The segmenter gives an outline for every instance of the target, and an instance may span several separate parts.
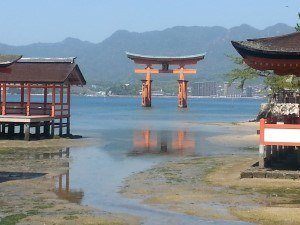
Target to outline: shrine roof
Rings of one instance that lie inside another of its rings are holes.
[[[148,62],[152,64],[161,64],[165,63],[174,64],[178,64],[183,63],[187,65],[190,64],[194,64],[201,60],[203,60],[205,56],[205,54],[188,55],[182,56],[155,56],[138,54],[126,52],[127,57],[137,63],[144,64],[146,63],[147,64]]]
[[[296,59],[300,59],[300,32],[296,32],[290,34],[272,37],[255,39],[249,39],[246,41],[232,41],[232,44],[239,53],[244,57],[250,55],[259,57],[274,58],[278,58],[282,59],[284,58],[291,59],[295,58]]]
[[[75,85],[85,85],[86,83],[84,78],[78,65],[75,63],[74,58],[24,58],[1,70],[0,71],[0,82],[9,83],[57,83]]]
[[[19,60],[22,56],[20,55],[0,55],[0,67],[6,67],[10,65]]]

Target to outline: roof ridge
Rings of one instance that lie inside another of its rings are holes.
[[[294,33],[285,34],[277,36],[273,36],[260,38],[248,39],[246,40],[249,41],[260,41],[276,39],[284,38],[292,36],[299,35],[300,37],[300,32],[292,32]]]
[[[24,63],[75,63],[75,59],[78,57],[23,57],[17,62]]]

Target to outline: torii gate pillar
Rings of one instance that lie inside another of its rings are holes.
[[[187,96],[188,98],[187,91],[188,82],[189,81],[185,80],[184,72],[186,71],[182,66],[179,70],[178,90],[178,107],[181,108],[187,108]]]
[[[145,107],[151,107],[151,92],[152,92],[151,88],[152,82],[151,78],[149,79],[141,80],[142,82],[142,106]]]

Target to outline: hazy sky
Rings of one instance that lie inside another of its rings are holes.
[[[1,29],[0,42],[10,44],[18,45],[39,42],[55,42],[60,41],[68,37],[73,37],[93,42],[100,42],[111,35],[115,31],[121,29],[140,32],[154,30],[160,30],[178,25],[193,26],[211,26],[218,25],[227,27],[227,28],[245,23],[261,29],[280,22],[294,26],[297,21],[297,12],[300,11],[300,0],[0,0],[0,19]]]

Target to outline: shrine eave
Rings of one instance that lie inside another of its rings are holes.
[[[205,58],[205,54],[188,55],[184,56],[156,56],[144,55],[126,52],[127,57],[135,62],[135,63],[140,64],[153,65],[161,64],[180,65],[190,65],[197,64],[197,62],[204,59]]]
[[[265,48],[260,47],[262,46],[257,45],[252,41],[232,41],[232,44],[234,47],[243,58],[245,58],[249,56],[273,59],[287,59],[285,60],[292,59],[300,59],[300,51],[288,51],[277,49],[272,50]]]
[[[273,50],[263,50],[252,47],[243,43],[239,42],[232,41],[233,45],[240,55],[244,58],[244,62],[249,66],[253,68],[258,70],[263,71],[269,70],[274,71],[275,74],[280,75],[293,75],[300,76],[300,54],[296,52],[281,52]]]
[[[17,61],[23,56],[20,55],[0,55],[0,67],[7,67],[11,65]]]

